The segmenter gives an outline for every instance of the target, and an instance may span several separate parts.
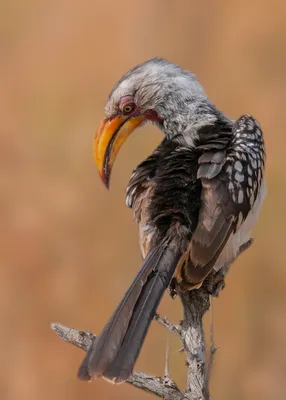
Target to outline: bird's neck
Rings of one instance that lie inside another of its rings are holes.
[[[196,147],[202,143],[205,143],[210,138],[211,140],[211,132],[215,133],[221,130],[223,132],[231,132],[233,122],[207,100],[204,99],[199,102],[187,104],[180,110],[176,110],[176,113],[170,114],[169,118],[163,121],[161,128],[164,132],[167,139],[177,142],[181,145],[185,145],[189,147]]]

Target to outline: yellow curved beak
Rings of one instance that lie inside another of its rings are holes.
[[[135,117],[117,116],[112,119],[108,119],[102,120],[97,129],[94,139],[94,159],[101,178],[108,189],[109,185],[110,175],[117,155],[122,145],[133,131],[145,120],[144,116],[140,115]]]

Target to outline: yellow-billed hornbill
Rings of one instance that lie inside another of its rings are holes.
[[[134,170],[127,188],[126,204],[133,209],[135,219],[139,225],[141,251],[144,259],[143,265],[115,311],[85,357],[79,371],[79,378],[89,380],[101,376],[116,383],[125,381],[130,375],[157,307],[174,274],[181,288],[188,290],[199,288],[206,277],[213,270],[218,271],[221,267],[232,262],[238,255],[240,247],[250,240],[250,235],[259,214],[265,193],[264,172],[265,154],[263,136],[258,123],[251,115],[244,115],[234,122],[227,117],[212,104],[194,75],[165,60],[156,58],[133,68],[116,84],[109,97],[105,109],[106,118],[99,124],[94,143],[94,156],[102,181],[108,186],[112,167],[120,147],[134,129],[150,121],[160,128],[166,136],[154,152]]]

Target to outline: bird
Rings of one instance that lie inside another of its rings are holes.
[[[132,373],[147,332],[162,297],[174,278],[182,290],[198,290],[211,271],[218,271],[235,260],[239,253],[239,249],[251,240],[251,232],[257,222],[266,193],[266,186],[264,174],[266,156],[262,130],[258,122],[253,116],[246,114],[234,121],[228,117],[211,102],[194,74],[163,58],[153,58],[142,63],[129,70],[114,86],[105,105],[105,117],[98,126],[94,139],[94,159],[102,181],[108,189],[112,169],[121,146],[135,129],[150,121],[163,132],[163,139],[154,152],[135,168],[126,189],[126,205],[131,208],[139,229],[139,241],[143,261],[138,273],[113,314],[93,343],[79,368],[78,377],[83,380],[94,380],[100,376],[113,383],[124,383]]]

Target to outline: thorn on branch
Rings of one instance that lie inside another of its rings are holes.
[[[204,392],[207,399],[209,398],[210,394],[209,386],[214,360],[215,354],[218,349],[219,348],[215,346],[214,333],[214,316],[213,305],[212,296],[210,296],[210,345],[208,361],[206,370],[204,386]]]

